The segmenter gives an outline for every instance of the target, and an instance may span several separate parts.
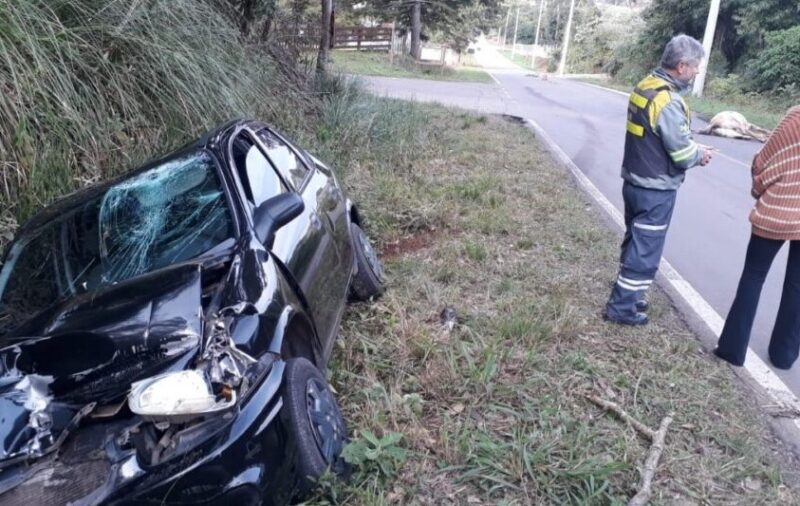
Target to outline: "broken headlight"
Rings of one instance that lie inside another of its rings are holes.
[[[228,409],[236,404],[236,391],[224,385],[215,387],[203,370],[186,370],[159,375],[133,384],[128,400],[131,411],[149,420],[158,421],[181,422],[197,417],[219,413]]]

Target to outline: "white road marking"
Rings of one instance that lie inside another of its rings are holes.
[[[630,95],[630,92],[626,93],[618,90],[587,82],[578,80],[573,80],[573,82],[577,82],[581,84],[609,92],[615,93],[627,97]],[[561,78],[564,79],[570,79],[568,78]]]
[[[750,165],[739,160],[733,158],[725,154],[720,152],[716,152],[713,156],[719,156],[728,160],[729,161],[747,168],[750,168]]]
[[[719,337],[725,321],[693,286],[681,276],[678,272],[666,259],[662,259],[659,269],[672,287],[686,302],[715,335]],[[748,349],[744,367],[748,374],[761,386],[776,405],[792,408],[800,408],[800,401],[788,387],[752,349]],[[544,130],[533,120],[526,118],[526,122],[545,143],[554,155],[567,166],[580,185],[606,212],[621,229],[625,228],[623,215],[600,191]],[[800,430],[800,419],[795,418],[792,423]]]

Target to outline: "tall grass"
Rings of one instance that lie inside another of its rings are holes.
[[[316,138],[313,142],[323,158],[336,162],[342,175],[354,164],[365,165],[367,169],[407,173],[410,164],[423,154],[419,150],[429,147],[430,135],[425,126],[430,119],[423,109],[417,105],[405,101],[383,99],[368,93],[360,80],[334,75],[315,87],[322,98],[323,104],[314,132]]]
[[[25,219],[38,207],[66,191],[119,172],[183,142],[212,125],[237,116],[256,116],[292,130],[303,124],[308,102],[298,86],[285,80],[262,48],[248,48],[240,39],[238,27],[208,0],[16,0],[0,3],[0,187],[0,205],[6,211],[1,220]]]

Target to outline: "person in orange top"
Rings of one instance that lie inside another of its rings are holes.
[[[719,357],[736,366],[743,365],[762,287],[773,260],[784,242],[790,241],[789,255],[781,299],[768,350],[770,360],[775,367],[789,370],[800,353],[800,106],[790,109],[753,161],[752,168],[752,196],[757,199],[751,214],[752,232],[746,255],[744,268],[735,297],[714,353]]]

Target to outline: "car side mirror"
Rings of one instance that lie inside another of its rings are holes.
[[[265,201],[256,208],[254,212],[254,229],[256,236],[261,243],[267,245],[273,241],[275,232],[281,227],[299,215],[304,209],[304,204],[301,197],[297,193],[291,192],[287,192],[271,198]]]

